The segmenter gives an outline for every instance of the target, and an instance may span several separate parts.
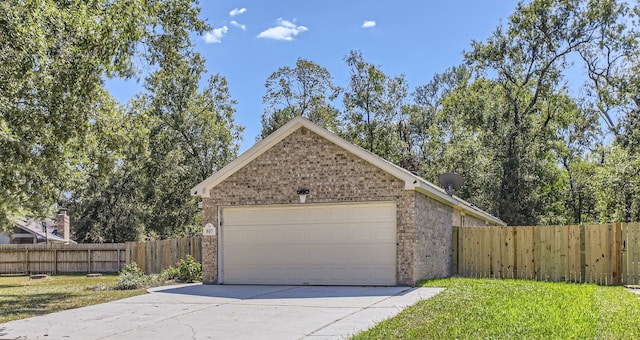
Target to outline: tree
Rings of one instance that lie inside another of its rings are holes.
[[[189,194],[190,188],[216,171],[236,157],[242,128],[234,123],[235,103],[229,95],[226,79],[218,75],[212,76],[204,90],[200,91],[198,85],[201,76],[204,72],[204,62],[197,53],[186,51],[183,59],[174,59],[171,64],[166,63],[164,68],[151,75],[147,81],[146,93],[140,96],[137,110],[149,117],[149,158],[144,165],[145,180],[143,201],[149,205],[152,214],[147,217],[146,229],[148,233],[154,232],[152,237],[166,238],[185,235],[200,227],[199,221],[200,215],[196,199]]]
[[[209,27],[197,17],[199,10],[194,1],[161,0],[145,1],[115,1],[73,2],[53,0],[30,0],[0,3],[0,110],[0,227],[10,226],[13,218],[23,214],[44,216],[71,191],[75,191],[76,179],[84,174],[77,170],[86,166],[85,146],[98,130],[93,126],[104,118],[99,115],[116,110],[115,104],[103,87],[105,77],[132,77],[136,75],[135,56],[152,42],[168,37],[160,33],[169,32],[183,40],[192,31],[202,32]]]
[[[457,108],[450,112],[444,108],[449,107],[448,102],[460,99],[453,93],[460,93],[461,88],[466,87],[472,73],[465,66],[458,66],[449,69],[441,74],[435,74],[432,80],[424,85],[418,86],[412,94],[414,104],[405,106],[408,119],[408,137],[405,143],[410,150],[410,155],[418,165],[418,171],[426,178],[436,182],[439,174],[452,171],[462,171],[452,164],[446,154],[454,133],[465,131],[465,126],[458,128],[455,118],[461,116],[456,113]]]
[[[620,137],[620,130],[627,116],[631,115],[638,106],[638,94],[640,90],[640,31],[637,25],[637,21],[640,15],[640,9],[638,5],[631,7],[631,2],[623,1],[606,1],[602,0],[590,3],[587,13],[591,15],[584,20],[596,20],[596,27],[592,29],[587,43],[582,45],[578,50],[580,58],[585,66],[588,77],[584,99],[588,101],[592,109],[600,114],[608,129],[616,138]]]
[[[171,67],[167,64],[147,79],[146,92],[137,96],[124,110],[123,116],[111,123],[111,133],[100,132],[100,142],[111,140],[105,136],[115,137],[118,147],[108,149],[99,147],[97,143],[87,145],[91,159],[87,161],[87,180],[81,183],[66,202],[72,212],[74,230],[77,240],[87,242],[119,242],[162,238],[179,237],[194,233],[199,228],[200,211],[197,206],[197,200],[189,194],[190,188],[222,167],[236,156],[238,148],[237,144],[242,128],[235,124],[233,116],[235,102],[229,95],[226,80],[218,74],[210,77],[208,85],[200,91],[198,84],[204,69],[203,60],[196,54],[187,54],[187,58],[175,60]],[[102,159],[105,167],[93,167]]]
[[[620,135],[619,141],[621,145],[632,153],[640,153],[640,85],[638,85],[637,93],[634,98],[634,100],[636,107],[627,114],[621,125],[622,127],[622,131]],[[639,64],[638,63],[640,69],[640,62]]]
[[[262,131],[258,139],[264,138],[296,116],[302,116],[330,130],[335,132],[337,128],[337,122],[338,110],[329,103],[339,95],[340,89],[334,85],[331,75],[328,70],[310,61],[299,58],[294,68],[286,67],[281,67],[268,78],[265,85],[266,93],[263,97],[263,102],[266,106],[262,118]]]
[[[125,107],[112,106],[112,115],[104,115],[92,122],[89,137],[84,148],[86,158],[78,169],[85,179],[77,181],[75,188],[64,200],[69,206],[76,236],[80,241],[103,242],[118,242],[181,236],[192,233],[199,228],[200,213],[196,199],[189,195],[189,189],[235,157],[242,128],[235,124],[233,117],[235,101],[229,95],[226,79],[218,75],[212,76],[204,88],[200,89],[199,82],[205,71],[201,55],[194,53],[191,32],[201,33],[209,27],[198,18],[199,9],[194,1],[162,0],[149,3],[146,14],[150,15],[140,38],[144,60],[154,71],[145,78],[145,91],[137,96]]]
[[[596,210],[600,223],[607,223],[623,221],[627,222],[640,220],[640,155],[636,154],[630,154],[628,150],[615,145],[603,150],[606,154],[604,161],[600,166],[596,168],[595,174],[591,179],[593,190],[596,196]]]
[[[549,140],[557,140],[556,131],[563,123],[572,119],[567,115],[576,114],[575,110],[566,111],[563,70],[569,63],[568,56],[575,52],[594,51],[593,46],[616,37],[605,34],[621,24],[624,6],[614,1],[596,1],[586,4],[581,1],[540,1],[518,4],[516,11],[510,18],[507,29],[499,27],[485,43],[474,42],[472,51],[465,54],[466,61],[478,72],[479,77],[491,78],[492,86],[496,87],[495,100],[501,103],[491,112],[493,125],[488,125],[498,137],[492,141],[501,170],[501,179],[498,184],[497,211],[509,224],[537,224],[543,207],[548,205],[543,198],[544,188],[558,180],[558,175],[551,165]],[[589,55],[589,60],[596,60],[599,55]]]
[[[564,215],[564,219],[558,219],[552,222],[559,224],[591,222],[595,221],[593,210],[595,203],[593,193],[589,186],[589,182],[594,175],[593,163],[585,159],[598,142],[602,131],[598,123],[598,113],[588,106],[580,105],[568,97],[563,97],[564,104],[558,103],[559,109],[566,112],[572,112],[572,114],[559,115],[558,127],[555,138],[550,141],[557,158],[565,173],[565,186],[561,189],[562,195],[561,199],[565,202],[563,208],[553,213],[557,216]]]
[[[345,60],[350,70],[350,77],[349,84],[345,90],[343,100],[345,110],[343,118],[343,136],[354,143],[390,161],[400,162],[406,149],[401,136],[405,133],[402,125],[405,120],[403,109],[408,93],[408,86],[403,76],[390,78],[377,67],[365,61],[360,51],[350,51]]]
[[[75,166],[82,160],[84,143],[93,121],[98,120],[97,115],[113,105],[102,86],[104,75],[128,76],[131,72],[131,57],[144,29],[145,17],[135,2],[68,2],[48,0],[33,0],[0,3],[0,103],[0,205],[0,225],[7,227],[15,216],[22,214],[45,215],[69,185],[75,174]],[[122,11],[128,13],[127,17],[121,16]]]

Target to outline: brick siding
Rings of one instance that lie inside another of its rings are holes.
[[[438,278],[447,277],[451,275],[451,268],[452,246],[451,241],[454,218],[460,215],[453,208],[416,192],[415,195],[415,245],[414,280]]]

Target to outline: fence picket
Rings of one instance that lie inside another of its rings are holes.
[[[623,282],[626,284],[633,284],[635,285],[640,284],[640,223],[632,223],[622,225],[623,233],[622,238],[622,246],[624,250],[623,255],[623,262],[622,266],[623,270]]]

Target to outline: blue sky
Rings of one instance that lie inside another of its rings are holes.
[[[206,64],[209,74],[221,73],[228,81],[231,96],[237,101],[236,121],[245,127],[244,138],[241,142],[241,152],[252,146],[261,128],[260,118],[264,108],[262,102],[265,80],[281,66],[294,66],[298,58],[308,59],[328,69],[338,86],[346,86],[349,71],[343,59],[350,50],[361,50],[365,61],[379,66],[389,76],[404,74],[411,88],[427,83],[433,75],[462,62],[462,51],[469,50],[472,40],[485,40],[500,23],[505,23],[518,1],[506,0],[464,1],[459,0],[437,1],[397,1],[327,0],[323,1],[297,0],[208,1],[201,0],[202,16],[214,29],[204,36],[195,38],[198,50],[207,60]],[[108,81],[108,89],[119,101],[125,102],[141,89],[135,82]]]

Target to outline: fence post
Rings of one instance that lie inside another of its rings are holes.
[[[514,251],[512,275],[512,279],[520,278],[518,276],[518,235],[516,227],[512,227],[512,242]]]
[[[615,240],[614,245],[614,266],[615,264],[613,275],[613,280],[612,285],[622,285],[622,260],[623,256],[622,235],[622,223],[616,223],[614,233]]]
[[[53,271],[54,275],[57,275],[57,268],[58,264],[57,249],[54,249],[53,255],[54,259],[54,266]]]
[[[580,282],[582,283],[587,282],[586,277],[586,229],[585,225],[580,225],[580,260],[579,264],[580,272]]]

